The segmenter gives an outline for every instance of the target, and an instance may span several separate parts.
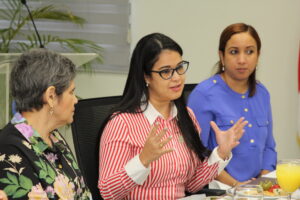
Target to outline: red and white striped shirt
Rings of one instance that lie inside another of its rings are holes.
[[[229,161],[222,162],[219,156],[216,160],[216,153],[213,154],[214,158],[205,159],[202,163],[196,155],[188,148],[183,140],[179,129],[176,122],[177,108],[173,106],[172,118],[164,119],[153,106],[149,103],[147,110],[143,113],[134,114],[124,113],[118,115],[108,122],[102,135],[100,146],[100,155],[99,180],[98,185],[101,195],[105,199],[177,199],[185,196],[185,191],[194,192],[198,191],[216,177],[218,173],[224,168]],[[173,152],[165,154],[159,159],[150,164],[150,169],[144,168],[137,158],[143,148],[146,138],[150,131],[152,124],[158,122],[160,123],[157,133],[166,127],[167,131],[164,137],[172,136],[172,140],[164,148],[174,148]],[[135,168],[136,173],[146,177],[141,182],[134,179],[132,173],[129,168]],[[189,109],[190,115],[200,131],[199,126],[192,111]]]

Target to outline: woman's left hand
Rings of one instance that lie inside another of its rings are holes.
[[[241,117],[231,128],[226,131],[223,131],[219,129],[215,122],[211,121],[210,123],[216,135],[216,139],[219,146],[218,149],[218,153],[220,157],[224,160],[228,158],[230,154],[231,150],[239,144],[239,140],[242,136],[244,132],[244,129],[245,125],[249,122],[244,120],[244,117]]]

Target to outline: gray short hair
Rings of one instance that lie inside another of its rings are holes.
[[[53,86],[56,88],[56,93],[59,97],[70,85],[71,81],[74,79],[76,74],[75,70],[75,66],[73,62],[67,58],[56,53],[43,49],[34,49],[30,51],[22,54],[15,63],[12,69],[10,76],[10,86],[12,97],[14,98],[16,105],[16,110],[19,112],[36,110],[40,110],[44,106],[43,97],[44,93],[48,87]]]

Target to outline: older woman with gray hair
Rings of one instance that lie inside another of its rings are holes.
[[[66,142],[56,128],[72,122],[75,106],[78,101],[74,93],[75,87],[74,83],[75,73],[75,65],[67,58],[55,53],[42,49],[37,49],[26,53],[22,54],[15,64],[11,72],[11,93],[16,103],[17,112],[12,119],[3,129],[0,134],[0,188],[4,190],[9,199],[90,199],[91,195],[86,185],[73,155]]]

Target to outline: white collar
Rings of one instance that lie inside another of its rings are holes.
[[[143,112],[143,113],[148,120],[151,125],[152,125],[157,118],[158,117],[164,118],[155,108],[150,102],[149,100],[147,108],[146,107],[146,104],[143,104],[140,106],[141,110],[145,110]],[[177,108],[174,103],[172,103],[171,111],[170,113],[170,117],[166,120],[170,120],[177,116]],[[145,109],[146,108],[146,110],[143,109]]]

